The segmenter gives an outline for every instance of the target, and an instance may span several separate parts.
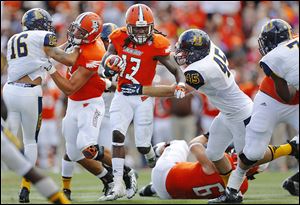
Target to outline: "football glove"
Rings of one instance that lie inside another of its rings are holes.
[[[49,59],[45,58],[46,59],[42,59],[43,62],[41,66],[39,67],[46,70],[50,75],[54,73],[55,71],[56,73],[56,70],[54,66],[53,66],[51,61]]]
[[[142,95],[143,86],[139,84],[123,84],[121,87],[122,92],[125,96],[136,95]]]
[[[185,88],[185,83],[181,82],[179,82],[175,88],[175,90],[174,94],[177,99],[181,99],[185,97],[186,87]]]
[[[123,71],[124,70],[125,70],[126,65],[122,58],[117,55],[111,55],[107,57],[104,63],[104,71],[103,73],[105,77],[109,77],[113,76],[118,73]]]

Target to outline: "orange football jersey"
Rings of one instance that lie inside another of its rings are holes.
[[[155,73],[156,66],[158,61],[153,58],[159,56],[166,56],[170,54],[170,45],[169,40],[162,35],[158,34],[153,34],[153,40],[149,40],[144,44],[141,45],[130,43],[124,48],[125,40],[128,39],[127,28],[123,27],[113,31],[109,37],[119,56],[123,58],[126,62],[126,67],[124,71],[119,74],[118,81],[118,91],[121,91],[121,84],[140,84],[144,86],[151,85],[154,77]]]
[[[254,84],[251,82],[247,82],[245,83],[239,85],[239,86],[241,90],[253,100],[259,88],[259,86]]]
[[[205,95],[201,93],[200,96],[201,94],[202,103],[203,107],[202,110],[203,114],[208,116],[213,117],[217,116],[219,114],[219,110],[210,103],[206,95]]]
[[[43,100],[42,117],[44,119],[54,119],[55,117],[55,106],[58,100],[60,95],[60,91],[58,89],[54,89],[55,88],[51,89],[47,89],[43,91]]]
[[[68,70],[67,74],[67,78],[70,79],[72,75],[78,68],[80,66],[92,71],[97,71],[103,56],[106,51],[103,42],[100,40],[96,40],[96,41],[90,44],[86,44],[80,45],[80,49],[81,51],[74,66],[72,66],[70,70]],[[105,89],[105,83],[99,76],[97,72],[95,72],[90,78],[78,91],[68,97],[71,99],[77,101],[81,101],[101,96]]]
[[[284,104],[288,104],[293,105],[299,104],[299,91],[296,91],[296,93],[294,97],[290,103],[287,103],[282,100],[278,95],[276,91],[275,84],[271,77],[269,77],[265,76],[261,84],[259,89],[263,92],[265,93],[276,100]]]
[[[196,162],[179,162],[170,170],[166,179],[166,189],[170,196],[174,199],[209,199],[218,197],[224,192],[225,188],[224,182],[218,173],[216,172],[210,175],[208,175],[204,172],[200,163]],[[242,193],[246,192],[248,188],[248,181],[249,180],[245,179],[240,189]],[[230,156],[226,154],[232,165],[234,168],[233,160]]]

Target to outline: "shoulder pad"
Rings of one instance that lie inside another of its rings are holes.
[[[160,34],[153,34],[153,41],[154,47],[159,48],[166,48],[170,46],[170,43],[168,39],[162,35]]]
[[[127,31],[126,27],[123,27],[115,29],[109,36],[109,39],[113,39],[119,37],[121,34],[126,33],[127,33]]]

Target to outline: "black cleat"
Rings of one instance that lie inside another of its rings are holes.
[[[132,169],[131,170],[131,171],[126,174],[124,174],[123,179],[125,183],[126,189],[126,194],[128,199],[132,198],[136,193],[138,189],[138,185],[137,181],[138,175],[136,171]]]
[[[151,190],[152,183],[151,185],[151,183],[145,186],[139,191],[139,195],[143,197],[151,197],[156,195],[156,193]]]
[[[104,194],[104,196],[107,196],[111,191],[112,193],[112,190],[114,186],[114,182],[113,181],[109,183],[104,183],[104,187],[102,191]]]
[[[299,136],[294,137],[291,141],[289,141],[287,142],[291,145],[292,149],[292,153],[291,151],[290,155],[293,156],[298,160],[299,160]]]
[[[237,203],[242,203],[243,199],[243,197],[241,193],[234,189],[230,188],[226,188],[225,192],[220,196],[218,198],[212,199],[208,201],[209,204],[220,203],[228,203],[232,204]]]
[[[20,189],[19,198],[19,202],[22,203],[28,203],[30,202],[29,198],[29,194],[30,192],[26,187],[22,187],[21,191]]]
[[[63,191],[64,195],[68,198],[67,199],[71,201],[71,190],[69,189],[63,189]]]
[[[283,182],[282,187],[286,190],[293,196],[299,196],[299,182],[294,181],[289,178],[288,178]]]

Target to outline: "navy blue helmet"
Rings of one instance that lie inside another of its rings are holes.
[[[258,40],[260,54],[264,56],[265,55],[276,47],[278,46],[278,44],[284,41],[288,40],[292,38],[291,27],[288,23],[283,20],[279,19],[272,19],[263,26],[260,34]]]
[[[52,18],[48,12],[40,8],[34,8],[29,10],[23,15],[22,20],[23,31],[30,30],[41,30],[55,32],[55,30],[53,26],[52,25]]]
[[[105,23],[104,22],[102,31],[100,35],[100,36],[103,42],[104,41],[109,41],[108,37],[112,32],[113,31],[117,28],[119,27],[115,24],[113,23]]]
[[[210,50],[210,40],[208,34],[203,31],[199,29],[189,29],[182,33],[179,38],[175,46],[175,58],[176,62],[180,65],[186,64],[188,65],[193,63],[202,59],[208,55]]]

